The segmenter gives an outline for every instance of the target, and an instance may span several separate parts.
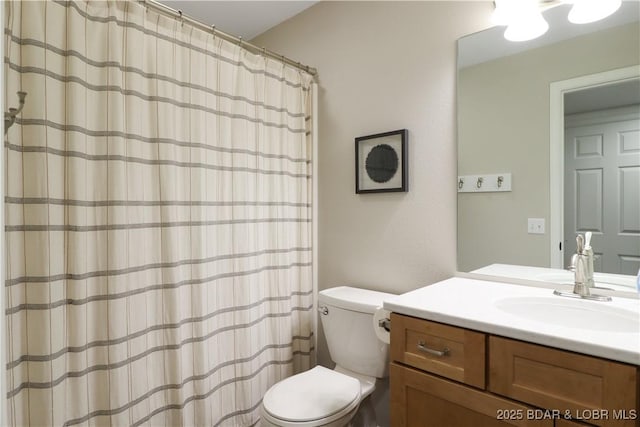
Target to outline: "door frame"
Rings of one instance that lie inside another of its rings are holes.
[[[640,77],[640,65],[626,67],[550,83],[550,131],[549,146],[550,178],[549,182],[550,208],[549,230],[550,238],[550,267],[564,269],[563,262],[563,249],[560,244],[564,239],[564,159],[564,134],[565,130],[564,115],[564,94],[589,88],[622,82]]]

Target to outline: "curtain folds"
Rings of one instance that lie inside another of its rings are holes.
[[[258,423],[260,402],[267,388],[282,378],[308,368],[312,351],[311,76],[243,49],[174,19],[160,15],[135,1],[7,1],[5,6],[5,100],[13,106],[16,90],[28,91],[26,107],[4,140],[5,159],[7,374],[8,421],[13,425],[210,425],[249,426]]]

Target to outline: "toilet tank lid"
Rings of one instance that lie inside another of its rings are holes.
[[[373,314],[377,308],[382,306],[384,301],[397,296],[393,294],[346,286],[340,286],[323,290],[319,292],[319,303],[344,309],[359,312]]]

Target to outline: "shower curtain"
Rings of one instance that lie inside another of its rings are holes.
[[[258,423],[260,402],[267,388],[284,377],[308,368],[312,351],[311,130],[311,76],[191,26],[177,18],[165,17],[136,1],[5,1],[5,102],[11,107],[18,89],[29,92],[23,113],[5,137],[6,349],[8,423],[18,426],[122,425],[247,426]]]

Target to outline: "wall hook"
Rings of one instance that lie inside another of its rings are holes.
[[[22,110],[24,106],[27,92],[19,91],[18,90],[17,95],[19,99],[19,108],[9,108],[9,112],[4,112],[4,134],[6,135],[8,131],[9,127],[10,127],[15,123],[16,117]]]
[[[458,193],[474,193],[497,192],[506,192],[511,191],[512,181],[512,173],[498,173],[494,174],[470,175],[457,175]]]

